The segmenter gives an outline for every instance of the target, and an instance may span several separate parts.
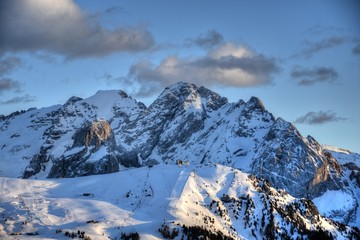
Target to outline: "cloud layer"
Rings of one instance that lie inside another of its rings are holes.
[[[195,83],[199,85],[218,85],[238,87],[247,87],[271,84],[273,75],[279,71],[278,63],[273,59],[257,53],[245,47],[231,43],[227,43],[218,46],[210,51],[204,56],[192,59],[180,58],[173,56],[168,57],[162,60],[158,65],[154,65],[147,61],[141,61],[131,66],[128,76],[122,79],[123,83],[130,84],[138,87],[134,94],[138,96],[148,96],[154,94],[154,91],[161,89],[171,84],[181,81]]]
[[[313,56],[314,54],[326,49],[332,48],[343,44],[349,42],[349,39],[346,37],[333,36],[328,38],[322,39],[323,40],[317,42],[313,42],[305,41],[305,47],[301,50],[302,51],[294,56],[298,57],[303,57],[308,58]]]
[[[0,58],[0,96],[3,92],[8,91],[13,91],[20,92],[21,88],[20,83],[16,81],[11,78],[6,76],[7,75],[11,73],[17,68],[23,64],[22,60],[20,58],[13,56],[7,56],[9,57]]]
[[[192,46],[194,45],[205,49],[213,47],[223,43],[224,39],[221,33],[218,32],[214,30],[208,30],[205,34],[201,34],[201,35],[195,38],[189,38],[185,40],[185,46]]]
[[[71,0],[52,1],[44,0],[2,0],[0,4],[0,35],[2,36],[0,41],[0,54],[10,51],[32,51],[43,50],[63,55],[69,58],[97,57],[121,51],[139,51],[150,48],[154,43],[152,35],[147,31],[139,27],[120,27],[110,30],[101,25],[96,19],[86,14]]]
[[[36,97],[27,95],[23,95],[25,96],[20,96],[14,97],[5,101],[0,102],[3,104],[10,104],[25,103],[32,102],[36,100]]]
[[[312,69],[303,68],[295,67],[291,72],[291,77],[297,80],[298,85],[308,86],[311,85],[318,83],[335,83],[339,76],[339,75],[335,69],[330,67],[316,67]]]
[[[358,55],[360,55],[360,43],[358,43],[352,50],[353,54]]]
[[[22,65],[22,61],[20,58],[13,56],[8,56],[10,57],[1,58],[0,61],[0,76],[11,73],[11,72],[17,68]]]
[[[313,125],[317,125],[324,124],[330,122],[335,122],[345,120],[347,119],[342,117],[337,116],[337,114],[331,111],[329,111],[323,112],[325,111],[313,112],[311,111],[300,117],[296,119],[294,123],[303,124]]]
[[[0,94],[5,91],[13,90],[17,91],[20,91],[20,86],[19,82],[13,80],[9,78],[1,78],[0,81]]]

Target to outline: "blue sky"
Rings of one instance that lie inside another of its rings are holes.
[[[98,89],[122,89],[135,98],[149,105],[166,86],[181,81],[191,82],[208,87],[235,102],[241,99],[247,100],[252,96],[259,97],[271,113],[295,124],[303,135],[311,135],[323,144],[329,144],[360,152],[360,20],[360,2],[355,0],[283,1],[163,1],[65,0],[3,0],[0,4],[0,114],[6,115],[17,110],[61,104],[74,95],[84,98],[93,95]]]

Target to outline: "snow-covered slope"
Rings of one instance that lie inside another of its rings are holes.
[[[318,206],[320,213],[335,220],[337,220],[355,226],[360,226],[360,211],[359,207],[360,201],[360,154],[352,152],[348,150],[339,148],[332,146],[325,145],[324,150],[328,152],[337,159],[337,160],[342,166],[342,173],[344,181],[347,185],[346,189],[334,191],[328,190],[325,194],[314,199],[315,204]]]
[[[0,117],[0,176],[36,179],[75,177],[116,172],[135,167],[171,164],[181,161],[193,165],[215,163],[241,170],[265,179],[278,189],[284,189],[295,197],[321,198],[331,191],[337,191],[351,196],[352,202],[345,214],[335,211],[323,211],[330,217],[341,220],[345,224],[357,225],[359,221],[359,194],[360,176],[358,163],[354,161],[348,164],[340,165],[336,158],[342,158],[342,155],[326,150],[312,137],[303,137],[293,125],[283,119],[274,117],[264,106],[260,99],[253,97],[246,102],[242,100],[230,104],[227,99],[208,89],[187,83],[179,83],[166,88],[154,102],[148,107],[132,98],[122,91],[100,91],[93,96],[86,99],[72,97],[65,104],[42,109],[36,109]]]
[[[340,164],[344,165],[348,163],[353,163],[357,165],[358,167],[360,164],[360,154],[349,151],[349,150],[336,147],[327,145],[324,145],[323,148],[327,151],[331,153],[337,160]]]
[[[297,199],[282,191],[278,192],[265,182],[233,168],[212,164],[193,166],[181,166],[166,164],[152,167],[142,167],[111,174],[65,179],[29,180],[0,177],[0,184],[0,226],[0,238],[5,239],[61,239],[66,239],[65,235],[72,234],[77,237],[82,235],[95,239],[120,239],[122,234],[129,236],[139,234],[142,239],[163,239],[168,235],[180,240],[183,236],[206,235],[210,237],[219,236],[229,239],[272,239],[289,236],[293,238],[300,237],[318,237],[331,236],[341,239],[359,236],[360,232],[332,221],[321,216],[311,201],[304,199]]]

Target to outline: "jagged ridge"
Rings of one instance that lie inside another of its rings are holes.
[[[350,191],[345,187],[349,179],[343,177],[342,166],[311,137],[304,138],[292,124],[280,118],[276,119],[272,114],[267,111],[260,99],[253,97],[247,102],[240,100],[235,103],[229,103],[227,99],[208,89],[187,83],[179,83],[165,89],[149,108],[130,97],[122,91],[101,91],[87,99],[72,97],[63,105],[38,110],[36,109],[2,118],[0,122],[1,142],[6,143],[0,146],[0,160],[2,164],[6,162],[7,166],[1,169],[1,175],[15,177],[72,177],[114,172],[124,167],[136,167],[161,163],[175,163],[179,158],[192,164],[213,162],[237,168],[268,180],[273,186],[284,189],[296,197],[308,197],[312,198],[320,196],[328,190],[339,190]],[[96,141],[95,147],[89,146],[89,127],[99,122],[106,123],[108,136]]]

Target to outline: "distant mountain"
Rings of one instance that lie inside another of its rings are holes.
[[[132,167],[174,164],[178,162],[186,162],[191,166],[195,166],[215,163],[233,168],[266,180],[275,188],[284,190],[291,195],[299,198],[304,197],[313,199],[322,214],[344,224],[359,226],[360,222],[360,192],[359,154],[335,151],[321,145],[311,136],[303,137],[293,125],[281,118],[275,118],[264,106],[260,99],[253,97],[247,102],[240,100],[235,103],[229,103],[227,99],[206,88],[187,83],[179,83],[166,88],[154,102],[148,107],[132,98],[122,91],[100,91],[90,98],[84,99],[72,97],[64,104],[41,109],[31,109],[25,112],[14,113],[0,118],[0,176],[39,179],[76,177],[116,172]],[[327,198],[332,195],[339,197],[333,206],[324,206]],[[345,207],[343,199],[347,199]]]

